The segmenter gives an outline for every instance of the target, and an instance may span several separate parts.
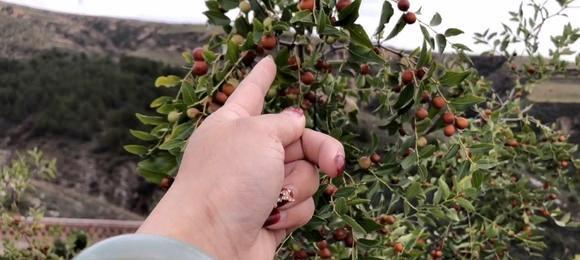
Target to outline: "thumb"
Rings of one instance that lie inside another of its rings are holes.
[[[284,147],[300,139],[304,131],[306,122],[303,110],[295,107],[290,107],[277,114],[266,114],[251,118],[263,129],[268,129],[269,133],[280,141]]]

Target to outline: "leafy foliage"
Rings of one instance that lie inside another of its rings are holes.
[[[22,198],[25,193],[33,188],[29,181],[34,178],[52,179],[56,177],[56,160],[46,159],[43,152],[35,148],[22,154],[18,154],[16,158],[5,164],[0,165],[0,228],[5,235],[2,240],[2,252],[0,252],[0,259],[70,259],[87,245],[87,237],[82,233],[70,234],[66,240],[60,239],[60,230],[56,229],[50,230],[48,235],[58,239],[51,241],[44,239],[38,239],[42,234],[44,227],[40,221],[43,215],[43,209],[38,206],[27,206]]]
[[[234,25],[221,23],[213,13],[221,12],[218,1],[207,2],[209,23],[225,26],[226,34],[213,37],[204,48],[212,68],[208,73],[197,73],[190,54],[184,53],[186,63],[193,69],[174,87],[175,95],[155,99],[151,105],[159,115],[137,115],[142,124],[151,126],[149,133],[131,132],[144,143],[124,147],[130,152],[143,157],[137,168],[146,179],[158,183],[175,175],[188,137],[203,120],[222,105],[227,84],[235,86],[250,70],[257,56],[274,55],[278,68],[277,78],[267,96],[265,112],[277,112],[288,106],[301,106],[307,113],[307,126],[338,138],[346,148],[348,164],[345,176],[333,179],[321,177],[322,187],[315,197],[317,208],[314,218],[303,228],[293,233],[280,253],[280,258],[288,258],[295,252],[307,251],[313,253],[319,249],[316,241],[329,240],[331,253],[337,258],[385,259],[399,256],[412,259],[423,258],[430,254],[435,258],[510,258],[508,248],[513,245],[536,255],[544,246],[540,233],[543,223],[552,222],[562,226],[571,225],[570,215],[562,211],[552,198],[562,191],[576,189],[570,178],[580,165],[573,157],[578,147],[567,142],[565,137],[527,114],[523,95],[498,96],[492,91],[490,82],[483,80],[471,66],[471,61],[465,53],[470,48],[447,38],[463,33],[460,29],[450,28],[441,33],[432,27],[441,24],[440,14],[433,17],[429,26],[422,21],[423,47],[406,54],[382,46],[383,32],[394,13],[391,2],[385,2],[373,42],[356,22],[360,0],[339,11],[333,1],[318,0],[315,10],[297,10],[296,4],[285,1],[250,1],[255,19],[241,11]],[[369,143],[363,141],[358,124],[358,107],[370,102],[379,103],[372,111],[379,124]],[[262,35],[275,35],[279,42],[274,50],[265,51],[260,40]],[[444,51],[449,44],[457,54],[442,61],[431,56],[434,50]],[[401,16],[385,40],[391,39],[409,25]],[[300,79],[303,71],[315,72],[315,82],[306,85]],[[543,66],[543,79],[563,68]],[[295,67],[288,65],[291,56],[301,60]],[[396,64],[387,59],[387,54],[400,56]],[[347,229],[347,239],[332,233]],[[245,42],[232,43],[233,36],[245,38]],[[389,138],[378,138],[376,133],[388,133]],[[523,84],[515,89],[522,92]],[[542,182],[539,187],[531,184]]]
[[[147,111],[148,101],[165,92],[151,88],[146,88],[142,86],[152,86],[155,79],[153,75],[174,73],[179,71],[154,62],[135,58],[124,57],[118,62],[102,57],[88,57],[83,54],[73,54],[56,51],[49,51],[28,60],[0,60],[0,116],[4,130],[9,129],[7,126],[26,124],[33,135],[60,135],[85,140],[96,139],[104,150],[118,149],[120,144],[129,141],[126,128],[135,126],[137,122],[132,115],[137,111]]]

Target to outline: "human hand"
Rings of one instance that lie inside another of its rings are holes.
[[[312,197],[319,185],[317,166],[331,178],[340,175],[344,169],[344,149],[338,141],[324,134],[305,128],[305,118],[300,108],[289,108],[278,114],[260,115],[264,104],[264,97],[275,77],[276,67],[272,58],[268,56],[258,63],[223,106],[205,120],[190,138],[174,183],[138,231],[140,233],[163,235],[195,245],[207,253],[222,259],[273,259],[276,247],[289,232],[307,223],[313,215],[315,207]],[[292,192],[294,200],[273,210],[283,187]]]

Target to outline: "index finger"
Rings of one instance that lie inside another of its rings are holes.
[[[244,115],[253,116],[261,114],[263,108],[265,96],[269,89],[276,75],[276,66],[272,57],[268,56],[258,63],[239,85],[234,92],[228,99],[224,106],[231,110],[235,111],[239,115]]]

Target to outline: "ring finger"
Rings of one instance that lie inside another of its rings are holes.
[[[282,201],[277,204],[280,209],[287,209],[304,201],[313,196],[319,187],[319,178],[318,171],[312,163],[304,160],[298,160],[285,165],[285,172],[286,174],[282,191],[284,196]]]

